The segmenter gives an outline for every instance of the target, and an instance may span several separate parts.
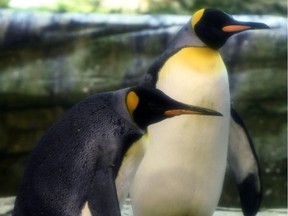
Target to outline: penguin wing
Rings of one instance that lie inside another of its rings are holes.
[[[241,205],[243,212],[245,216],[249,216],[256,215],[260,207],[261,200],[262,196],[261,187],[262,189],[261,183],[259,163],[258,161],[253,142],[244,123],[238,114],[235,109],[231,108],[230,132],[229,133],[228,158],[228,163],[233,172],[237,182]]]
[[[117,196],[116,188],[114,178],[113,169],[112,167],[110,168],[103,169],[96,171],[96,172],[94,177],[91,183],[91,187],[89,193],[90,191],[87,202],[88,201],[89,210],[93,216],[121,216],[121,214]]]

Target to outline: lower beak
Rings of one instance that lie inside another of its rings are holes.
[[[198,115],[202,115],[219,116],[223,116],[222,114],[216,111],[209,109],[198,107],[192,107],[188,109],[182,109],[168,110],[163,113],[167,116],[174,116],[186,114]]]
[[[225,32],[239,32],[247,30],[260,29],[269,29],[271,28],[267,25],[263,23],[253,22],[237,22],[237,23],[229,25],[222,27],[222,31]]]

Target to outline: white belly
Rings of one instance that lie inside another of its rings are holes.
[[[222,73],[214,74],[194,72],[190,71],[185,68],[174,69],[167,76],[158,81],[157,87],[171,97],[181,102],[213,109],[222,113],[224,117],[202,116],[190,116],[186,115],[172,118],[150,126],[148,130],[149,142],[148,148],[136,174],[132,187],[131,194],[133,210],[136,216],[171,215],[179,216],[184,215],[194,215],[201,216],[212,215],[218,203],[221,192],[226,166],[229,127],[230,113],[230,98],[227,74],[224,68]]]

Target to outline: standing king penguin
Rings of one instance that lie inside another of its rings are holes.
[[[39,142],[31,154],[26,167],[22,184],[16,200],[13,216],[78,216],[82,215],[113,216],[121,215],[114,182],[121,164],[123,156],[132,143],[143,135],[148,125],[177,115],[185,114],[208,115],[220,116],[221,114],[212,110],[182,104],[168,97],[159,90],[139,86],[108,93],[104,93],[90,97],[76,105],[49,129]]]
[[[217,110],[223,114],[223,118],[209,118],[202,116],[193,117],[187,116],[181,116],[166,120],[148,127],[148,134],[149,142],[146,153],[137,170],[130,192],[134,216],[208,216],[212,215],[218,204],[222,189],[228,156],[228,162],[236,177],[243,211],[245,216],[251,216],[256,214],[259,208],[261,199],[261,188],[258,163],[252,142],[242,121],[235,111],[230,106],[230,97],[227,71],[218,49],[223,46],[230,36],[243,31],[255,29],[268,29],[269,27],[263,23],[247,22],[241,22],[234,19],[229,15],[219,10],[213,9],[201,9],[194,14],[192,18],[178,33],[166,50],[152,65],[149,69],[145,79],[145,84],[153,88],[157,88],[176,100],[184,103],[202,106]]]

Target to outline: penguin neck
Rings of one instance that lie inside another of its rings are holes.
[[[191,18],[188,23],[184,25],[176,35],[175,37],[168,47],[168,51],[169,50],[173,52],[174,50],[174,52],[182,48],[187,47],[207,47],[207,45],[202,42],[196,34],[191,25]]]
[[[171,62],[173,63],[170,65],[175,65],[175,63],[186,66],[192,70],[197,71],[201,73],[204,72],[215,73],[219,72],[226,71],[226,69],[221,56],[218,50],[209,47],[201,41],[192,28],[191,18],[180,30],[177,34],[174,39],[170,44],[167,49],[162,55],[164,60],[162,63],[162,67],[160,68],[158,76],[161,76],[161,71],[167,71],[163,68],[170,64],[168,63]]]
[[[219,54],[218,50],[213,50],[215,49],[210,48],[200,40],[192,28],[191,23],[191,18],[188,23],[181,28],[174,38],[170,43],[167,48],[159,57],[149,68],[145,77],[144,83],[149,86],[156,87],[156,85],[160,71],[162,70],[162,68],[171,57],[175,55],[182,50],[188,48],[202,48],[211,52],[209,53]],[[193,61],[192,57],[188,57],[189,59]]]
[[[190,71],[196,74],[216,75],[220,73],[227,73],[226,68],[219,52],[216,50],[211,49],[207,47],[186,47],[181,49],[169,58],[165,63],[159,72],[158,79],[160,80],[164,78],[169,73],[174,73],[178,74],[183,73],[179,70],[184,70],[184,66],[186,71]]]

